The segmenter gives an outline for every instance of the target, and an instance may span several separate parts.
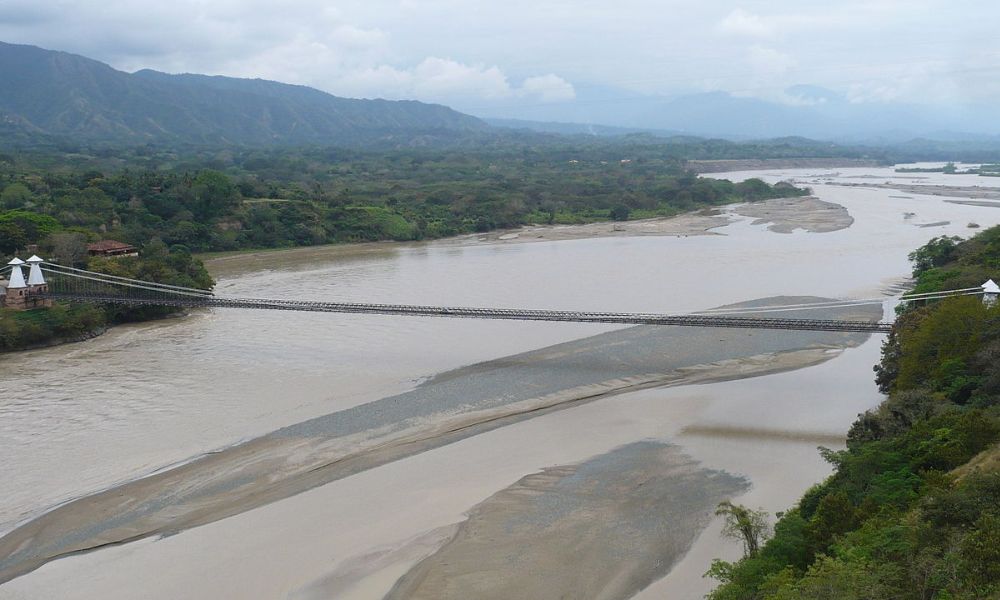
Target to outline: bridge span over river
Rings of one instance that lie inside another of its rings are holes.
[[[246,298],[217,296],[210,291],[189,287],[157,283],[89,271],[47,262],[35,256],[25,262],[14,259],[4,271],[9,273],[8,293],[21,289],[29,304],[37,305],[54,300],[142,306],[165,306],[199,308],[227,308],[358,314],[591,323],[643,325],[888,333],[892,327],[891,322],[782,317],[781,313],[811,311],[885,303],[889,297],[824,301],[759,307],[726,307],[693,313],[675,314],[479,307],[466,307],[319,301],[286,299]],[[980,287],[923,294],[910,294],[897,298],[901,302],[930,300],[960,295],[982,295],[987,302],[996,301],[997,287],[992,280]],[[25,282],[21,269],[24,264],[30,265],[29,277]]]

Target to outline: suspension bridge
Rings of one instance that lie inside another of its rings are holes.
[[[45,261],[34,256],[27,261],[13,260],[0,274],[9,273],[10,280],[7,286],[8,306],[14,293],[20,291],[25,307],[40,306],[55,300],[136,306],[161,306],[203,308],[231,308],[356,314],[438,317],[482,319],[645,325],[885,333],[891,331],[892,323],[879,321],[771,317],[773,313],[841,308],[885,303],[886,297],[854,300],[821,301],[787,305],[712,309],[695,313],[674,314],[438,306],[223,297],[202,289],[159,283],[88,271]],[[929,300],[958,295],[995,295],[996,284],[991,281],[981,287],[950,291],[946,293],[912,294],[901,297],[901,301]],[[26,263],[30,268],[28,280],[24,280],[21,268]]]

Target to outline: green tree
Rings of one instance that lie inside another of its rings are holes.
[[[769,528],[767,520],[767,513],[762,510],[753,510],[741,505],[734,504],[729,501],[723,501],[717,507],[715,515],[724,516],[723,535],[731,539],[742,541],[745,557],[756,557],[761,545],[768,535]]]
[[[217,171],[206,170],[199,173],[192,182],[191,188],[193,199],[190,209],[200,221],[208,221],[223,216],[238,204],[240,199],[238,189],[226,175]]]
[[[908,255],[909,259],[913,264],[913,274],[916,278],[922,273],[932,268],[942,266],[954,258],[958,242],[963,238],[955,236],[934,237],[926,244]]]
[[[31,192],[26,186],[21,183],[14,183],[5,187],[0,195],[0,206],[7,209],[13,209],[22,208],[32,200],[33,196]]]

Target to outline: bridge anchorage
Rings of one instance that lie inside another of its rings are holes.
[[[775,306],[712,309],[696,313],[671,314],[431,306],[220,297],[207,290],[144,281],[87,271],[44,261],[36,256],[27,261],[31,268],[28,281],[24,281],[21,266],[25,263],[16,259],[9,264],[10,280],[6,287],[8,306],[13,292],[26,300],[15,308],[30,308],[48,305],[54,300],[130,305],[258,309],[291,311],[511,320],[646,325],[883,333],[891,331],[892,323],[876,321],[773,317],[761,315],[884,304],[886,298],[816,302]],[[985,303],[995,303],[1000,290],[992,280],[980,287],[936,293],[904,295],[898,299],[903,302],[929,300],[960,295],[982,295]]]

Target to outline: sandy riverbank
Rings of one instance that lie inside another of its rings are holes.
[[[854,220],[843,206],[809,196],[803,197],[780,198],[726,207],[706,209],[673,217],[576,225],[528,226],[515,230],[504,230],[454,238],[455,243],[468,243],[471,238],[477,243],[518,243],[613,237],[722,235],[714,230],[734,222],[734,215],[755,218],[754,225],[769,224],[769,230],[780,233],[788,233],[796,229],[817,233],[836,231],[850,226]]]
[[[408,392],[307,421],[158,474],[70,502],[22,526],[0,539],[0,582],[25,573],[56,557],[151,536],[168,534],[221,519],[386,463],[534,416],[616,394],[645,388],[724,380],[773,373],[820,363],[830,358],[829,349],[856,345],[868,337],[860,334],[655,327],[632,327],[444,373]],[[858,307],[828,312],[831,317],[869,319],[881,317],[880,309]],[[778,298],[775,302],[794,302],[803,298]]]
[[[879,166],[879,162],[871,159],[829,158],[781,158],[777,159],[732,159],[710,160],[690,160],[685,162],[685,167],[698,173],[715,173],[760,170],[780,170],[809,168],[822,169],[861,167],[874,167]]]
[[[722,235],[714,231],[735,221],[734,215],[755,218],[757,224],[769,223],[772,231],[787,232],[797,229],[819,233],[839,230],[851,226],[853,219],[842,206],[810,197],[772,199],[756,203],[701,210],[670,217],[614,222],[604,222],[574,225],[534,225],[479,234],[470,234],[429,242],[440,246],[461,246],[491,244],[511,244],[616,237]],[[203,259],[213,276],[229,276],[239,273],[287,266],[296,263],[309,263],[326,258],[362,258],[390,254],[401,248],[416,245],[411,242],[372,242],[368,243],[327,245],[295,248],[204,255]]]
[[[987,200],[1000,201],[1000,190],[996,187],[937,185],[914,184],[898,182],[872,183],[858,183],[828,182],[829,185],[835,185],[843,187],[857,187],[883,189],[890,189],[910,194],[938,196],[950,198],[977,200]],[[991,202],[971,204],[977,206],[993,206]]]

